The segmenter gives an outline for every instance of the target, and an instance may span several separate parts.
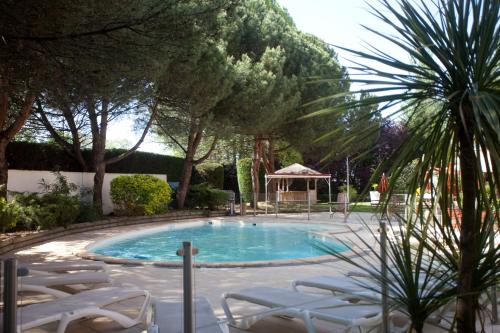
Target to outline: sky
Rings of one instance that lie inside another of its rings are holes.
[[[366,45],[374,45],[378,48],[400,59],[404,58],[405,54],[362,27],[362,24],[386,33],[391,33],[380,21],[369,12],[369,8],[364,0],[278,0],[279,4],[286,8],[295,22],[298,29],[304,32],[311,33],[322,39],[326,42],[333,45],[338,55],[339,62],[344,66],[348,67],[353,64],[348,60],[358,60],[348,53],[335,47],[339,46],[357,50],[366,50]],[[127,144],[132,146],[141,134],[133,132],[133,120],[125,119],[109,127],[108,140]],[[148,134],[144,143],[140,146],[139,150],[160,153],[170,153],[161,143],[155,142],[154,138]],[[369,4],[377,5],[377,1],[372,0]],[[351,75],[355,73],[350,71]]]

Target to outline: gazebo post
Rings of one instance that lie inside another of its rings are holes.
[[[306,178],[307,188],[306,186],[307,190],[307,194],[308,210],[308,220],[310,220],[310,208],[311,204],[310,199],[309,182],[310,181],[309,178]]]
[[[331,218],[332,216],[332,206],[331,208],[332,203],[330,202],[332,202],[331,195],[331,176],[326,179],[328,179],[327,183],[328,181],[328,188],[329,200],[328,204],[329,208],[329,212]]]
[[[344,201],[344,216],[346,216],[347,215],[348,207],[350,199],[349,186],[349,176],[350,172],[349,167],[349,156],[347,156],[346,159],[346,175],[347,191],[347,195]]]
[[[268,206],[267,208],[268,200],[268,177],[266,173],[265,178],[265,215],[269,214],[268,213]]]

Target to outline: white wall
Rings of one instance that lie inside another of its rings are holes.
[[[13,170],[8,170],[8,191],[23,192],[40,192],[41,188],[40,184],[42,177],[48,184],[53,183],[55,179],[55,175],[50,171]],[[77,185],[81,194],[93,188],[93,183],[94,173],[72,172],[61,172],[62,175],[66,177],[68,181]],[[112,179],[122,175],[132,175],[130,174],[108,173],[104,176],[103,193],[103,210],[105,214],[111,213],[113,210],[113,206],[110,195],[110,183]],[[163,180],[167,181],[167,175],[151,174],[151,175]],[[86,200],[91,201],[91,195],[88,195]]]

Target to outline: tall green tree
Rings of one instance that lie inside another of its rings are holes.
[[[409,191],[414,194],[418,187],[424,188],[429,180],[428,174],[437,167],[440,171],[439,180],[433,184],[437,192],[436,203],[440,205],[443,213],[442,231],[449,235],[447,239],[450,246],[441,250],[452,251],[456,245],[457,262],[449,267],[457,270],[457,328],[460,333],[475,333],[476,313],[479,307],[478,296],[491,284],[499,284],[498,260],[492,262],[482,260],[491,256],[498,258],[498,249],[488,249],[482,241],[491,229],[490,224],[500,225],[499,204],[498,198],[500,177],[500,27],[499,19],[500,2],[483,0],[441,0],[433,2],[399,0],[396,5],[386,0],[380,0],[383,9],[372,8],[372,12],[392,30],[394,34],[384,34],[376,27],[366,28],[407,53],[412,62],[395,58],[390,54],[372,47],[372,52],[350,51],[355,55],[382,64],[384,69],[365,64],[358,64],[355,69],[375,77],[357,78],[352,81],[367,85],[365,91],[372,93],[384,92],[383,96],[368,100],[368,104],[384,103],[386,108],[398,103],[414,110],[410,116],[416,123],[409,130],[408,139],[392,157],[394,178],[398,176],[415,157],[415,152],[420,153]],[[461,212],[458,235],[452,230],[450,214],[456,204]],[[343,110],[365,104],[353,100],[337,110]],[[417,106],[429,104],[436,107],[424,108],[427,117],[418,117],[422,109]],[[396,184],[394,179],[390,183],[391,188]],[[456,257],[449,255],[450,260]]]
[[[162,100],[162,104],[155,125],[157,132],[184,152],[184,164],[176,196],[178,208],[183,208],[192,173],[193,167],[207,159],[215,147],[219,136],[223,133],[220,126],[214,121],[217,103],[230,94],[234,82],[233,61],[226,53],[224,43],[218,39],[211,38],[194,46],[186,56],[176,59],[167,69],[161,80],[159,91]],[[212,143],[203,156],[197,157],[197,152],[202,140],[211,137]]]
[[[97,63],[103,67],[107,64],[116,70],[118,64],[125,66],[132,65],[126,62],[127,56],[122,56],[123,46],[134,44],[139,48],[156,45],[151,38],[176,44],[183,40],[187,33],[195,32],[201,28],[206,18],[226,1],[191,1],[187,2],[151,0],[145,1],[131,0],[84,3],[79,1],[58,0],[41,2],[30,0],[13,1],[8,0],[0,2],[0,96],[0,195],[5,196],[8,172],[5,151],[8,144],[20,130],[32,112],[34,100],[43,90],[60,82],[61,78],[91,72]],[[140,43],[146,36],[150,39],[146,44]],[[195,29],[183,29],[191,24]]]

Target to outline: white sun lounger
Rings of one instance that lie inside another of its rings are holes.
[[[256,322],[264,318],[271,316],[287,316],[302,319],[307,329],[308,333],[314,333],[315,329],[311,319],[315,318],[343,325],[347,328],[343,332],[348,332],[355,327],[372,328],[381,324],[381,310],[380,306],[360,303],[352,303],[330,296],[325,296],[306,294],[283,289],[264,287],[255,287],[241,290],[237,292],[225,293],[222,297],[221,303],[230,324],[243,329],[247,329]],[[270,310],[249,315],[245,315],[238,323],[230,310],[227,301],[229,299],[244,301],[254,304],[270,308]]]
[[[62,273],[74,271],[102,271],[107,272],[108,268],[106,264],[101,261],[83,260],[73,261],[49,262],[39,263],[24,264],[20,264],[20,266],[28,269],[31,275],[33,273],[39,274]]]
[[[141,321],[150,302],[150,296],[147,291],[127,289],[112,287],[86,291],[60,299],[27,306],[18,309],[17,319],[18,318],[17,332],[19,332],[44,325],[50,323],[58,321],[57,333],[63,333],[70,322],[85,317],[107,317],[119,323],[122,327],[127,328],[136,325]],[[113,310],[108,310],[103,308],[112,304],[126,300],[132,299],[138,297],[144,297],[144,301],[140,307],[138,315],[134,318],[125,315]],[[0,321],[3,320],[2,314],[0,314]]]
[[[155,300],[153,303],[153,316],[151,325],[148,328],[148,333],[178,333],[183,331],[183,306],[182,302],[170,302]],[[216,317],[210,304],[207,299],[203,297],[198,297],[194,303],[194,326],[196,333],[227,333],[229,332],[226,324],[221,321]]]
[[[72,294],[59,290],[53,288],[58,287],[76,285],[85,285],[85,286],[97,284],[110,283],[112,278],[105,272],[78,272],[76,273],[66,273],[28,276],[18,277],[18,291],[28,291],[51,295],[57,298],[66,297]]]
[[[330,291],[341,298],[342,296],[338,294],[343,294],[348,296],[376,302],[380,302],[381,300],[380,292],[375,291],[380,288],[380,285],[366,278],[358,279],[345,277],[327,276],[315,276],[309,278],[293,281],[292,286],[293,290],[298,291],[298,287],[301,286],[326,290]]]

